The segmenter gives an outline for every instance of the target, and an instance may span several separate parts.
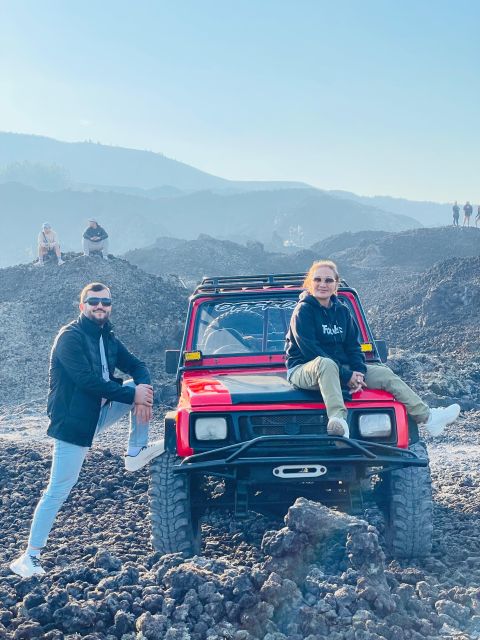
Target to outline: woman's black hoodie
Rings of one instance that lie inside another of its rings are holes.
[[[300,295],[300,299],[293,312],[286,338],[287,369],[309,362],[319,356],[331,358],[339,366],[341,386],[346,386],[352,375],[353,371],[366,372],[365,358],[361,350],[359,330],[347,306],[341,302],[334,294],[331,298],[331,306],[327,308],[322,306],[315,297],[305,291]]]

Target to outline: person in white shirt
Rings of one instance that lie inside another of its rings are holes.
[[[64,262],[61,257],[61,251],[56,232],[51,227],[50,223],[46,222],[42,224],[42,229],[38,236],[38,259],[37,266],[44,266],[44,258],[48,253],[53,251],[57,257],[58,265],[62,265]]]

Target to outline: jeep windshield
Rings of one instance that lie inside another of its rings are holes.
[[[201,304],[198,313],[192,350],[199,350],[204,355],[233,355],[249,353],[280,353],[284,352],[285,337],[293,310],[298,300],[298,291],[289,295],[278,295],[269,298],[261,297],[246,299],[244,294],[241,299],[216,299],[207,301]]]

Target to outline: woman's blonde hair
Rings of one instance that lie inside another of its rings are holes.
[[[323,267],[328,267],[333,271],[335,279],[338,285],[340,278],[336,264],[330,260],[320,260],[314,262],[311,266],[307,274],[302,286],[312,294],[313,288],[313,275],[318,268]]]

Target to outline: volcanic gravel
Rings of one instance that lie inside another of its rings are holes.
[[[178,554],[161,557],[151,548],[148,512],[148,470],[129,475],[123,468],[121,452],[126,426],[106,432],[88,455],[78,483],[59,515],[41,560],[48,572],[43,578],[22,579],[10,573],[7,565],[23,547],[34,507],[49,475],[49,440],[27,442],[25,438],[0,442],[0,483],[2,503],[0,569],[0,638],[15,638],[135,640],[163,638],[170,640],[234,639],[295,640],[351,640],[456,638],[463,640],[480,638],[480,557],[478,546],[480,525],[479,412],[470,411],[444,437],[429,442],[435,495],[433,555],[420,562],[399,562],[385,557],[381,547],[383,520],[376,506],[367,504],[365,521],[336,512],[302,498],[289,508],[284,524],[251,513],[246,522],[235,522],[228,512],[211,510],[203,522],[203,555],[187,560]]]
[[[0,404],[9,405],[44,399],[47,386],[49,355],[54,338],[61,326],[75,319],[79,315],[78,304],[80,291],[87,283],[101,281],[111,288],[114,304],[111,317],[115,333],[137,356],[147,361],[159,399],[167,382],[164,372],[164,349],[178,348],[183,332],[183,321],[187,306],[188,293],[175,277],[162,278],[148,274],[127,262],[115,257],[109,260],[68,254],[62,266],[47,264],[41,268],[30,264],[0,269],[0,286],[3,292],[0,302]]]

